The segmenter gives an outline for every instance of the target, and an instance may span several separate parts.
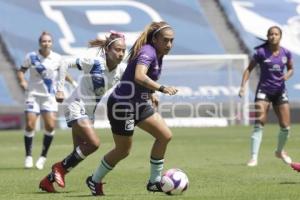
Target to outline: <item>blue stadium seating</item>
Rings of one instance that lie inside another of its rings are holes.
[[[288,49],[292,52],[295,66],[294,75],[287,83],[289,95],[291,101],[300,101],[300,84],[299,80],[300,72],[297,67],[300,63],[300,41],[299,36],[300,32],[299,25],[299,13],[297,13],[297,9],[299,10],[300,3],[296,3],[296,1],[290,1],[274,0],[270,1],[252,0],[243,0],[237,1],[219,0],[225,12],[232,24],[239,34],[239,35],[251,51],[257,45],[262,43],[262,39],[266,39],[267,29],[271,26],[276,25],[281,27],[283,31],[283,38],[281,42],[282,46]]]
[[[5,82],[5,79],[0,74],[0,105],[16,105],[17,103],[13,98],[11,95],[11,94]]]
[[[86,48],[88,41],[96,37],[98,33],[105,33],[112,29],[127,33],[128,45],[130,48],[130,41],[134,41],[133,33],[136,37],[139,32],[144,29],[145,25],[154,20],[165,20],[175,27],[176,33],[175,44],[171,54],[175,55],[198,54],[222,54],[225,52],[223,47],[218,40],[214,32],[208,24],[198,1],[194,0],[185,1],[179,0],[149,1],[151,0],[132,1],[116,4],[112,1],[113,7],[109,5],[101,3],[103,1],[56,1],[16,0],[0,1],[0,18],[3,19],[0,25],[0,32],[7,46],[17,65],[21,64],[24,57],[27,52],[38,48],[38,37],[42,31],[47,30],[54,36],[54,50],[62,54],[72,54],[80,48]],[[104,22],[98,22],[97,14],[101,13],[102,10],[114,10],[120,12],[124,19],[124,22],[108,24]]]

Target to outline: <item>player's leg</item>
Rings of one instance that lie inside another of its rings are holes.
[[[289,164],[293,163],[292,162],[291,158],[287,155],[287,153],[283,150],[290,133],[290,108],[288,103],[286,102],[284,102],[280,104],[273,105],[274,109],[279,121],[280,129],[278,135],[278,139],[277,148],[275,153],[276,157],[280,158],[282,159],[284,163]]]
[[[35,131],[36,121],[38,117],[39,116],[35,113],[31,112],[26,112],[25,115],[25,129],[24,136],[25,154],[25,162],[24,164],[25,168],[29,168],[33,167],[32,149],[33,143],[33,138],[35,134]]]
[[[43,169],[46,161],[47,154],[53,140],[55,132],[56,120],[56,114],[58,110],[58,105],[56,101],[54,96],[49,96],[51,97],[39,97],[38,100],[41,111],[41,113],[44,123],[44,127],[43,144],[41,153],[39,158],[36,163],[37,170],[38,169]]]
[[[257,165],[258,156],[261,143],[262,139],[263,131],[264,124],[265,124],[267,120],[267,116],[269,108],[270,103],[267,101],[261,100],[259,100],[255,102],[255,111],[256,109],[255,116],[255,123],[253,131],[251,137],[251,146],[250,144],[251,152],[251,158],[246,165],[252,167]]]
[[[109,97],[107,105],[107,113],[111,126],[111,130],[112,130],[115,147],[106,154],[101,160],[98,166],[92,176],[88,177],[86,181],[87,186],[89,187],[93,195],[97,196],[98,195],[103,195],[102,181],[105,176],[111,171],[118,162],[128,156],[131,149],[132,143],[132,137],[134,130],[134,115],[127,112],[127,104],[121,104],[114,107],[115,103],[113,99]]]
[[[149,182],[147,186],[147,190],[150,191],[157,192],[161,191],[160,183],[161,177],[161,173],[163,169],[164,161],[164,157],[167,147],[168,144],[172,137],[172,133],[161,116],[157,113],[154,113],[154,114],[142,121],[137,124],[140,128],[149,133],[155,138],[155,140],[151,150],[150,165],[150,175]]]
[[[128,135],[113,134],[114,141],[115,143],[115,147],[111,150],[103,157],[93,175],[87,178],[86,182],[91,191],[93,195],[97,196],[100,195],[104,195],[103,190],[103,179],[114,167],[117,163],[128,156],[130,152],[132,144],[132,134],[128,136]]]
[[[35,130],[37,118],[39,117],[40,109],[35,97],[31,96],[29,98],[28,96],[25,102],[25,126],[24,137],[25,155],[26,153],[25,160],[25,164],[24,162],[25,168],[31,168],[33,165],[32,150],[33,142],[33,138],[35,134]]]
[[[66,157],[60,162],[57,163],[52,166],[52,172],[53,170],[55,180],[60,187],[64,187],[65,185],[64,177],[67,173],[73,169],[82,161],[89,155],[97,150],[100,145],[100,140],[96,134],[96,133],[90,120],[86,118],[85,118],[78,120],[72,124],[72,129],[73,141],[77,146],[74,145],[75,148],[74,148],[73,152]]]
[[[45,164],[48,152],[49,149],[53,140],[55,132],[56,116],[56,112],[42,112],[42,114],[41,114],[43,119],[45,128],[44,133],[43,139],[42,150],[39,158],[36,163],[36,167],[41,170],[43,169]]]

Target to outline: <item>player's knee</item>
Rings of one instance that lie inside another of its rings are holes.
[[[100,140],[95,140],[90,143],[90,147],[92,151],[96,151],[100,146]]]
[[[164,134],[162,138],[161,139],[162,142],[167,143],[171,141],[172,137],[172,133],[170,131],[168,134]]]
[[[129,149],[128,151],[124,151],[120,153],[121,160],[122,159],[123,159],[129,156],[130,152]]]
[[[35,128],[35,124],[33,123],[26,123],[25,131],[26,130],[28,132],[34,131]]]
[[[165,136],[165,140],[167,143],[171,141],[172,137],[172,134],[168,134],[170,135]]]
[[[53,132],[55,128],[55,123],[53,122],[54,123],[49,123],[45,124],[45,130],[48,132]]]

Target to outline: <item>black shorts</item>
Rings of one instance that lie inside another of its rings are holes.
[[[132,136],[134,132],[134,127],[140,122],[151,116],[155,113],[154,108],[147,102],[124,101],[121,101],[123,102],[117,100],[111,95],[108,100],[107,105],[107,115],[110,122],[112,132],[115,134],[127,136]]]
[[[268,94],[258,89],[255,98],[255,102],[259,101],[263,101],[272,102],[273,107],[274,106],[277,106],[282,104],[289,103],[288,101],[288,97],[286,91],[284,91],[274,94]]]

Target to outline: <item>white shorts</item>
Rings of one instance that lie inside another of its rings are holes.
[[[31,112],[39,114],[42,112],[57,112],[58,110],[58,104],[56,101],[55,97],[53,96],[45,97],[47,96],[40,96],[30,95],[26,98],[25,105],[25,112]]]
[[[84,102],[78,99],[75,100],[64,104],[64,112],[66,120],[68,127],[72,127],[72,123],[73,123],[81,119],[87,118],[93,122],[94,120],[94,113],[92,112],[88,112],[88,111]]]

